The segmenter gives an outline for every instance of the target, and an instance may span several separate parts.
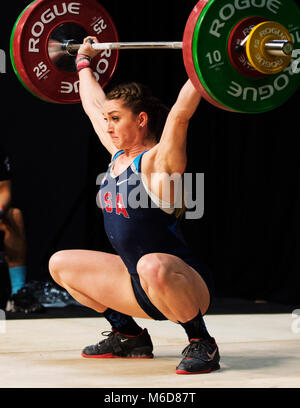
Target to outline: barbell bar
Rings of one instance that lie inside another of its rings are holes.
[[[96,43],[90,44],[94,50],[107,50],[148,49],[183,49],[183,42],[115,42],[113,43]],[[289,41],[274,40],[269,42],[264,45],[265,51],[272,55],[281,56],[288,56],[292,55],[293,49],[293,43]],[[66,50],[69,54],[74,55],[74,52],[77,52],[81,45],[82,44],[73,44],[69,39],[65,44],[61,44],[62,50]],[[246,40],[243,45],[246,45]]]
[[[96,43],[90,44],[94,50],[120,50],[125,49],[123,50],[134,49],[183,49],[183,42],[116,42],[110,43]],[[67,44],[62,44],[62,49],[64,49],[72,55],[74,51],[78,51],[81,44],[73,44],[67,42]]]

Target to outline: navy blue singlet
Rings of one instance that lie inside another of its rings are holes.
[[[186,243],[180,229],[178,220],[174,214],[170,214],[161,209],[152,201],[145,188],[141,178],[141,160],[144,152],[139,155],[128,168],[115,178],[112,169],[114,162],[118,156],[125,152],[119,151],[113,158],[100,187],[100,203],[103,211],[105,231],[112,246],[125,264],[131,276],[133,289],[138,303],[149,316],[156,320],[166,320],[159,310],[152,304],[141,286],[136,268],[137,263],[142,256],[151,253],[165,253],[177,256],[199,272],[210,288],[209,275],[207,270],[194,255]]]

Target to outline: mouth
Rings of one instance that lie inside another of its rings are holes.
[[[112,143],[116,145],[119,144],[119,138],[116,136],[111,136],[111,139]]]

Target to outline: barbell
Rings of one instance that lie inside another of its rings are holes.
[[[172,42],[119,42],[118,34],[112,19],[106,10],[95,0],[87,0],[83,2],[50,0],[35,0],[26,7],[19,16],[12,30],[10,45],[10,53],[12,65],[17,76],[21,82],[32,94],[45,101],[64,104],[79,103],[79,83],[75,61],[78,49],[86,36],[97,36],[99,43],[91,45],[101,51],[92,61],[94,76],[103,88],[107,86],[116,69],[119,57],[119,51],[124,49],[166,49],[181,50],[186,71],[193,84],[206,100],[217,107],[229,111],[245,113],[260,113],[274,109],[286,102],[296,91],[300,85],[298,71],[294,69],[295,61],[292,56],[300,47],[300,11],[294,0],[237,0],[200,0],[193,9],[186,24],[182,41]]]

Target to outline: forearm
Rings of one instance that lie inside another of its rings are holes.
[[[201,96],[194,87],[189,79],[182,88],[175,103],[172,108],[168,116],[162,136],[158,145],[157,144],[156,169],[163,168],[167,173],[171,174],[176,172],[181,174],[185,171],[186,163],[186,146],[187,132],[190,120],[197,108],[201,100]]]
[[[103,107],[106,97],[104,92],[100,84],[96,80],[94,76],[91,68],[84,68],[79,71],[79,81],[80,79],[79,88],[80,96],[83,108],[85,112],[90,119],[95,131],[104,147],[112,154],[114,150],[114,146],[110,140],[107,135],[107,125],[102,114],[103,112]]]
[[[176,115],[184,121],[189,121],[195,112],[199,104],[201,99],[201,95],[195,88],[189,79],[184,85],[181,90],[178,96],[177,100],[172,109],[172,113]]]
[[[96,108],[97,109],[102,108],[105,100],[105,94],[99,83],[96,80],[94,76],[91,68],[82,69],[79,73],[80,84],[79,87],[80,96],[82,103],[83,107],[87,114]]]

